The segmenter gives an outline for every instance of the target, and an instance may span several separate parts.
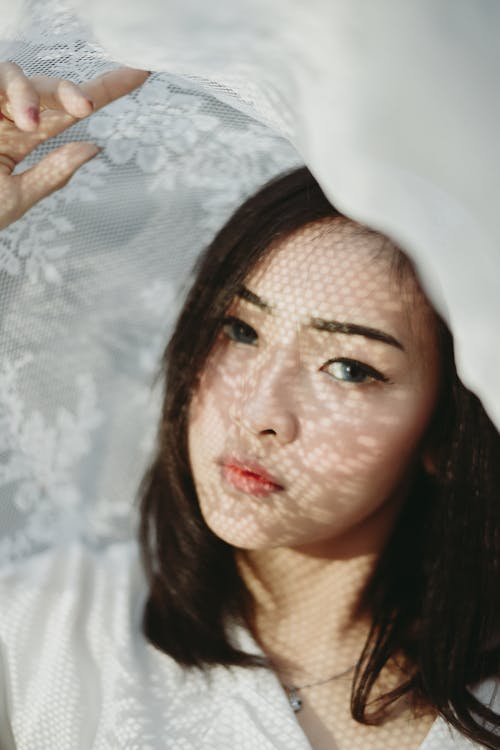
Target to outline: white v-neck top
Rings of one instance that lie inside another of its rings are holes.
[[[135,542],[117,544],[97,553],[78,543],[37,557],[0,572],[0,629],[1,657],[0,750],[122,750],[312,750],[276,676],[266,669],[213,667],[208,674],[179,667],[176,662],[147,643],[141,632],[141,620],[147,589]],[[438,717],[418,750],[459,750],[480,747],[461,736]],[[234,636],[246,650],[261,653],[250,633],[240,627]],[[496,683],[482,684],[480,698],[487,701]]]

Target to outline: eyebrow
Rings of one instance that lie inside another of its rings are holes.
[[[351,335],[358,335],[385,343],[401,350],[405,351],[404,346],[393,336],[385,332],[375,328],[357,324],[332,320],[326,320],[312,317],[307,324],[308,327],[321,331]],[[241,286],[235,295],[241,298],[265,311],[272,312],[273,308],[270,304],[244,286]]]

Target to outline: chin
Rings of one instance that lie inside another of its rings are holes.
[[[249,550],[254,550],[265,549],[280,545],[269,539],[261,533],[239,532],[233,529],[221,528],[219,525],[209,524],[210,530],[220,539],[234,548]]]
[[[267,550],[282,547],[298,547],[305,546],[319,542],[324,541],[323,537],[319,538],[313,535],[309,536],[293,536],[282,529],[249,529],[248,527],[244,529],[238,529],[233,526],[228,527],[227,523],[222,523],[218,522],[214,519],[205,520],[211,531],[220,539],[235,548],[251,551]]]

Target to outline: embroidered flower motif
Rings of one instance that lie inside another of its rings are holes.
[[[67,209],[71,204],[98,201],[97,189],[103,186],[105,182],[104,177],[108,170],[106,163],[92,162],[83,167],[64,190],[54,193],[32,208],[30,212],[0,233],[0,271],[12,276],[20,276],[23,272],[34,285],[42,281],[52,284],[59,284],[62,280],[61,272],[58,267],[58,262],[68,253],[70,246],[69,237],[75,228],[72,222],[67,216]],[[36,156],[32,155],[23,164],[27,167],[36,160]]]
[[[133,491],[143,470],[142,459],[152,448],[161,407],[161,394],[150,387],[187,286],[186,274],[203,248],[239,203],[268,178],[297,162],[298,157],[288,142],[230,105],[230,97],[208,81],[154,74],[137,90],[80,122],[30,155],[17,169],[24,171],[51,149],[74,140],[93,141],[104,148],[99,156],[83,166],[63,189],[49,196],[0,234],[0,314],[5,346],[0,356],[0,528],[0,561],[27,555],[63,536],[81,535],[95,542],[123,533],[118,527],[132,516],[129,490]],[[115,67],[101,48],[86,41],[91,34],[62,0],[28,0],[28,33],[15,58],[29,76],[47,74],[81,83]],[[57,363],[57,389],[44,391],[43,367]],[[48,354],[54,359],[37,369],[31,360]],[[33,352],[22,359],[11,356],[20,346]],[[101,414],[96,405],[96,390],[107,411]],[[163,235],[177,247],[163,247]],[[74,375],[92,369],[92,377]]]
[[[27,520],[20,543],[23,548],[31,542],[42,543],[54,538],[54,530],[51,524],[55,512],[62,510],[66,512],[77,509],[81,501],[81,494],[77,482],[77,468],[80,461],[91,449],[90,435],[101,422],[103,416],[96,406],[96,391],[92,376],[88,374],[78,374],[75,379],[78,395],[75,414],[60,406],[51,424],[38,410],[29,411],[20,393],[19,383],[22,371],[35,360],[33,354],[26,353],[15,361],[5,357],[0,365],[0,486],[4,494],[9,487],[12,507]],[[0,545],[0,557],[10,548],[10,554],[16,541],[3,539]]]
[[[180,303],[178,286],[171,281],[158,279],[139,291],[139,297],[143,306],[149,315],[152,330],[148,336],[146,345],[140,349],[138,358],[141,369],[148,374],[153,374],[159,363],[161,354],[165,346],[167,333],[173,322],[178,312]]]
[[[153,74],[146,83],[131,95],[115,101],[91,117],[88,122],[89,139],[105,141],[106,155],[115,165],[123,165],[133,161],[143,173],[159,173],[172,159],[177,159],[191,152],[204,134],[215,129],[219,123],[218,118],[202,112],[202,99],[193,92],[185,92],[169,82],[167,76]]]
[[[155,280],[153,283],[140,291],[140,297],[144,305],[145,309],[156,317],[162,319],[171,318],[174,312],[177,291],[177,287],[172,281],[162,280]]]

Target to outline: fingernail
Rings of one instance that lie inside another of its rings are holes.
[[[100,147],[95,144],[89,144],[87,145],[91,146],[91,150],[95,152],[92,156],[91,158],[92,158],[97,155],[102,151],[102,147]]]
[[[39,125],[40,118],[38,109],[37,108],[33,106],[28,108],[27,113],[30,119],[37,125]]]

